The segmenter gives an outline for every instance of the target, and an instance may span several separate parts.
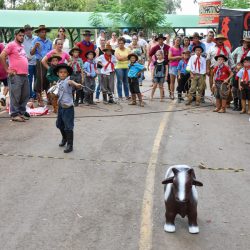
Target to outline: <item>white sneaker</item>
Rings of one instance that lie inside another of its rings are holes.
[[[100,103],[100,100],[99,99],[95,99],[96,104],[97,103]]]

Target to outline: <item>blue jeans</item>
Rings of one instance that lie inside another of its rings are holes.
[[[115,72],[116,70],[117,82],[117,87],[118,97],[121,98],[122,98],[122,87],[123,85],[124,92],[126,97],[129,97],[129,93],[128,76],[128,69],[116,69]]]
[[[30,94],[29,98],[36,98],[36,94],[33,90],[32,86],[33,82],[33,78],[35,83],[36,79],[36,65],[29,65],[28,68],[29,75],[28,76],[29,84]]]
[[[74,108],[73,106],[69,108],[63,108],[59,105],[57,120],[56,122],[56,126],[58,129],[66,131],[66,132],[69,131],[73,130],[74,126]]]
[[[100,94],[101,82],[101,76],[102,75],[98,74],[98,84],[96,88],[96,99],[99,99]]]

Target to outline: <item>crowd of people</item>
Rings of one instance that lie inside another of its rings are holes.
[[[37,102],[37,106],[44,106],[45,99],[48,105],[52,104],[54,113],[58,113],[57,126],[61,130],[62,138],[61,146],[67,145],[65,153],[73,151],[74,108],[80,105],[97,105],[100,101],[101,92],[103,104],[115,104],[117,100],[127,99],[130,105],[138,104],[143,107],[144,103],[140,89],[145,78],[145,71],[149,70],[152,82],[150,99],[153,100],[156,89],[159,88],[160,94],[160,101],[163,102],[168,89],[170,100],[174,100],[176,90],[178,103],[184,102],[184,93],[187,98],[186,105],[191,105],[193,101],[198,106],[205,101],[206,77],[208,77],[209,85],[212,94],[216,100],[216,108],[212,111],[224,114],[228,105],[233,97],[234,110],[246,113],[247,107],[246,102],[250,100],[250,38],[246,37],[239,41],[240,46],[232,52],[225,44],[227,38],[220,34],[215,35],[212,30],[204,37],[195,32],[191,37],[175,36],[172,41],[169,35],[155,34],[147,41],[142,31],[130,34],[128,29],[124,29],[122,33],[118,38],[116,31],[112,33],[109,40],[106,31],[102,29],[96,41],[92,41],[93,34],[88,29],[83,32],[83,40],[71,46],[66,36],[66,30],[62,27],[58,29],[58,35],[53,42],[46,36],[51,30],[44,25],[40,25],[37,29],[34,29],[29,25],[15,31],[15,40],[5,45],[0,42],[0,80],[4,86],[1,101],[3,105],[9,90],[9,111],[12,121],[23,122],[30,119],[30,115],[26,110],[27,102]],[[167,82],[167,89],[163,86]],[[114,98],[117,91],[118,98]],[[250,114],[250,107],[247,112]]]

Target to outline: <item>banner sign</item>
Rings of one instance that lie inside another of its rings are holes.
[[[221,6],[221,1],[206,1],[204,2],[199,2],[199,15],[200,19],[199,24],[204,25],[210,24],[213,25],[218,25],[219,21],[219,13]]]
[[[241,10],[221,9],[220,12],[219,24],[218,33],[220,33],[229,39],[224,43],[232,49],[234,49],[239,46],[241,46],[241,42],[242,38],[249,36],[250,36],[250,11],[248,10],[245,11]]]

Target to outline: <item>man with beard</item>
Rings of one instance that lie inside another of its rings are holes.
[[[0,60],[5,70],[8,74],[9,78],[10,105],[10,114],[13,121],[19,122],[23,122],[29,119],[30,115],[26,111],[26,105],[29,99],[29,93],[28,70],[28,60],[23,45],[25,29],[19,29],[14,32],[15,36],[15,40],[9,43],[2,52],[0,56]],[[7,57],[8,58],[9,66],[6,62]]]
[[[224,42],[228,39],[221,34],[218,34],[215,39],[215,41],[216,45],[210,48],[210,49],[207,53],[207,65],[206,69],[207,73],[208,76],[213,79],[214,74],[213,71],[214,67],[217,66],[217,61],[216,63],[215,57],[219,55],[223,55],[227,57],[228,59],[228,60],[225,64],[229,66],[232,69],[235,65],[232,55],[230,51],[230,48],[224,45]],[[210,83],[210,88],[213,93],[211,82],[212,84],[212,81],[211,80]]]
[[[232,52],[232,56],[236,64],[239,63],[246,57],[250,50],[250,37],[246,37],[241,40],[242,46],[238,47]]]
[[[51,32],[49,31],[51,30],[44,25],[40,25],[35,31],[35,33],[39,36],[32,41],[32,47],[30,52],[30,56],[35,55],[36,59],[36,81],[34,87],[34,89],[37,95],[38,103],[39,106],[44,106],[42,96],[42,91],[45,90],[47,95],[47,89],[48,91],[49,84],[46,77],[47,69],[43,66],[42,61],[43,57],[52,50],[52,44],[51,40],[46,38],[47,32]]]

